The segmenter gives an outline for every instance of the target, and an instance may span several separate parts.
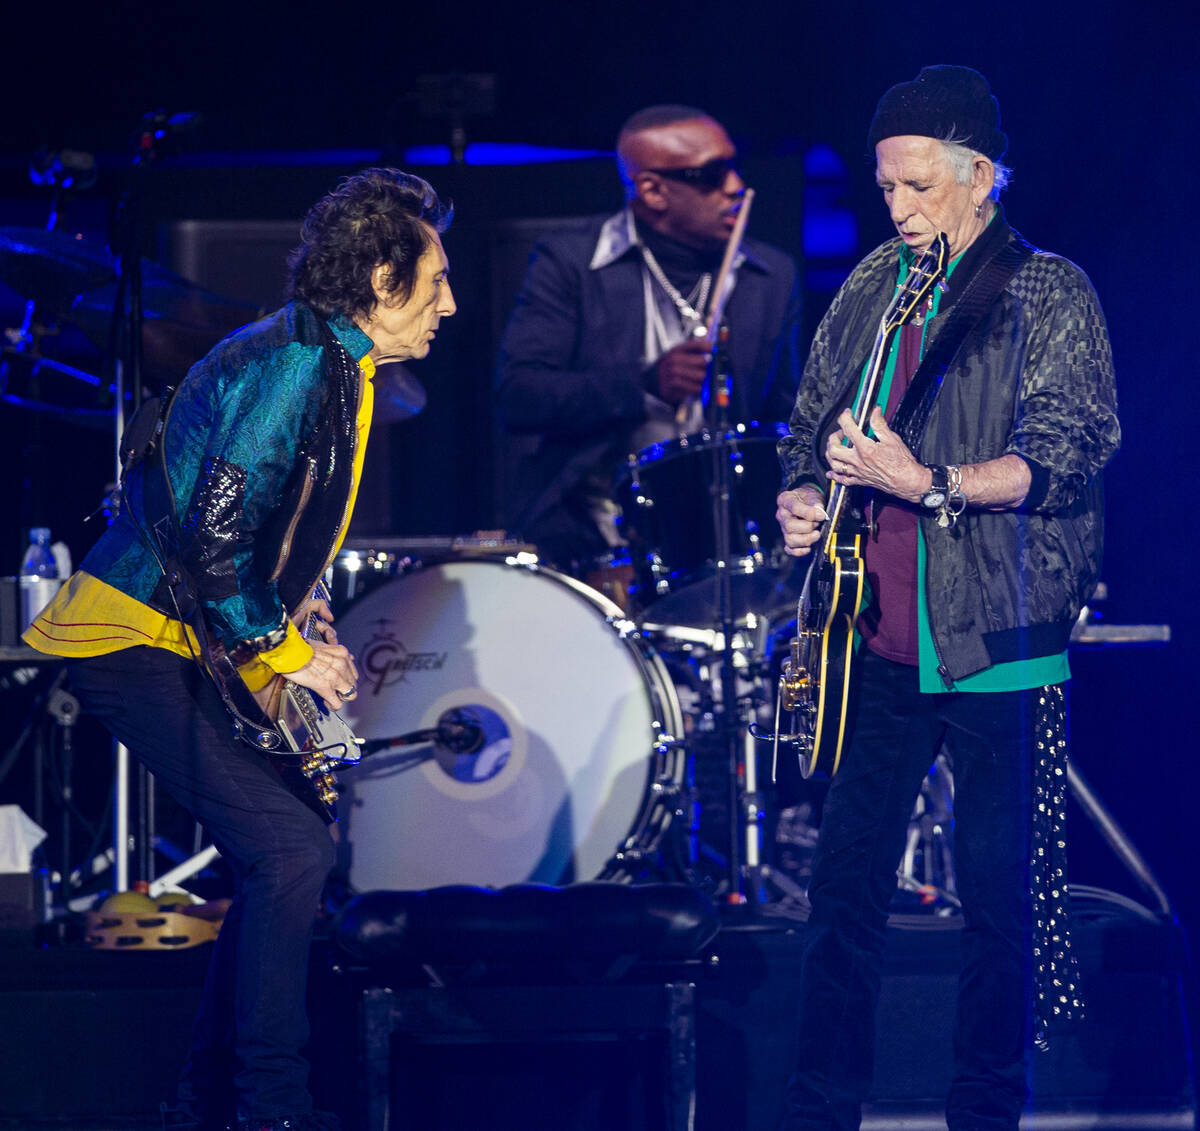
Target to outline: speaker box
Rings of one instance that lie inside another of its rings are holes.
[[[92,951],[79,945],[42,948],[7,949],[0,970],[0,1032],[9,1035],[0,1059],[0,1120],[12,1119],[24,1127],[37,1118],[140,1116],[157,1111],[159,1101],[170,1098],[190,1044],[193,1018],[200,999],[200,987],[212,945],[176,952],[148,954]]]
[[[295,220],[204,220],[180,220],[170,225],[167,237],[170,264],[179,274],[223,296],[255,304],[265,313],[283,305],[287,276],[287,255],[299,244],[300,224]]]
[[[1192,1127],[1196,1107],[1183,982],[1188,964],[1184,936],[1177,922],[1163,920],[1131,901],[1098,889],[1076,889],[1072,902],[1074,948],[1079,960],[1087,1014],[1082,1024],[1050,1036],[1049,1051],[1030,1053],[1030,1126],[1066,1131],[1070,1128],[1126,1129]],[[795,1042],[796,993],[804,940],[804,926],[724,930],[714,944],[715,977],[698,987],[697,1131],[756,1131],[777,1125]],[[890,928],[878,1016],[875,1076],[862,1128],[944,1129],[943,1104],[952,1074],[951,1036],[957,987],[960,935],[956,922],[896,916]]]

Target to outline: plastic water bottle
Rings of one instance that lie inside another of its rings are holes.
[[[20,581],[22,630],[28,627],[52,599],[62,582],[57,561],[51,546],[50,529],[46,527],[33,527],[30,532],[30,543],[23,557],[20,570]]]

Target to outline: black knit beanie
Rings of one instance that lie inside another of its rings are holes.
[[[994,161],[999,161],[1007,150],[1008,138],[1000,129],[999,107],[984,76],[970,67],[950,65],[925,66],[914,80],[893,86],[879,100],[868,134],[868,148],[872,152],[879,141],[892,136],[910,135],[944,139],[952,137]]]

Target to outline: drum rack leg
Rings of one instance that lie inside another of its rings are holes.
[[[1166,894],[1146,862],[1073,764],[1068,760],[1067,769],[1067,780],[1072,795],[1104,839],[1132,876],[1152,899],[1158,911],[1165,917],[1173,917],[1173,908]]]

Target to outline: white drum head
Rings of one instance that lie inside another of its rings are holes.
[[[349,880],[356,890],[409,890],[458,883],[499,886],[526,881],[558,883],[595,877],[630,831],[648,786],[657,731],[656,704],[636,649],[604,620],[603,598],[552,573],[485,560],[461,560],[426,567],[383,585],[351,606],[336,622],[340,639],[354,652],[360,673],[359,694],[342,712],[362,738],[390,737],[437,726],[453,709],[466,710],[485,731],[480,751],[457,755],[439,744],[385,750],[339,776],[343,789],[339,810],[343,841],[349,842]]]

